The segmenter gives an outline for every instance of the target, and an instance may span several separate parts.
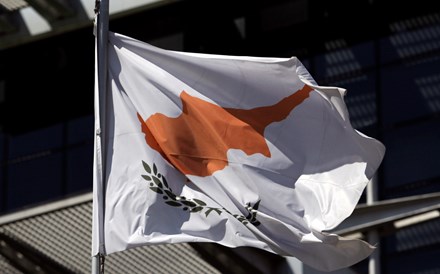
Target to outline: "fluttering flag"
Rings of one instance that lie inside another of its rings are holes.
[[[108,48],[108,83],[106,113],[106,154],[105,195],[95,191],[94,200],[105,199],[105,208],[94,207],[93,253],[108,254],[143,245],[186,242],[215,242],[229,247],[250,246],[287,256],[294,256],[314,268],[328,271],[347,267],[369,256],[374,247],[360,240],[347,239],[325,232],[334,228],[352,213],[366,185],[380,164],[385,148],[381,143],[358,132],[352,128],[344,101],[345,89],[319,86],[297,58],[265,58],[212,55],[167,51],[119,34],[110,33]],[[96,226],[100,218],[104,221],[101,229]]]

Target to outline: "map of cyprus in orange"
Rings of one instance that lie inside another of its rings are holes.
[[[294,108],[304,101],[312,90],[307,84],[303,88],[273,105],[247,109],[224,108],[190,95],[183,90],[180,96],[182,103],[182,113],[176,118],[169,117],[160,113],[156,113],[145,120],[138,114],[147,144],[159,153],[181,172],[187,175],[194,175],[203,177],[211,175],[216,171],[224,169],[228,164],[227,153],[228,149],[238,149],[249,155],[260,153],[267,157],[272,157],[264,135],[265,128],[272,123],[284,120]]]

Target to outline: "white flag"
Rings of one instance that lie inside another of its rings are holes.
[[[335,227],[351,214],[369,180],[379,166],[384,154],[384,148],[381,143],[352,129],[343,99],[345,90],[339,88],[318,86],[298,59],[242,57],[195,54],[163,50],[122,35],[110,33],[108,64],[108,76],[107,135],[109,140],[106,146],[106,187],[105,198],[96,190],[100,185],[95,183],[95,200],[105,199],[105,208],[94,207],[94,225],[100,217],[105,219],[103,229],[94,228],[93,253],[107,254],[138,246],[167,243],[192,242],[215,242],[229,247],[252,246],[280,254],[296,257],[312,267],[322,270],[332,270],[347,267],[367,257],[373,250],[369,244],[359,240],[351,240],[323,232]]]

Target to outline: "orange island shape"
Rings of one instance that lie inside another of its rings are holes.
[[[303,88],[273,105],[247,109],[224,108],[190,95],[183,90],[180,95],[182,103],[182,113],[176,118],[169,117],[160,113],[156,113],[145,120],[138,114],[138,118],[147,143],[150,147],[158,152],[170,163],[182,173],[188,175],[194,175],[203,177],[212,175],[216,171],[224,169],[228,164],[227,153],[228,149],[238,149],[249,155],[260,153],[267,157],[272,157],[264,136],[265,128],[272,123],[284,120],[294,108],[302,103],[313,89],[305,84]]]

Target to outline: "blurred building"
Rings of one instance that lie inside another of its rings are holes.
[[[218,54],[282,57],[298,56],[320,85],[340,86],[349,90],[346,99],[354,128],[382,141],[387,147],[385,159],[375,181],[374,198],[380,202],[371,206],[361,206],[339,231],[365,238],[373,230],[378,236],[380,269],[382,273],[440,273],[440,219],[438,195],[440,184],[440,7],[436,1],[422,0],[415,2],[377,0],[337,1],[303,0],[237,0],[216,1],[186,0],[110,0],[110,30],[168,49]],[[0,0],[0,273],[88,273],[90,268],[91,204],[93,139],[94,38],[93,34],[94,0]],[[141,248],[109,256],[107,260],[108,273],[317,273],[293,261],[265,252],[252,249],[230,249],[210,244],[182,245]],[[368,259],[349,269],[344,273],[368,273]],[[360,203],[368,201],[365,194]]]

